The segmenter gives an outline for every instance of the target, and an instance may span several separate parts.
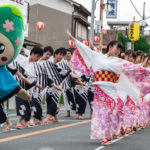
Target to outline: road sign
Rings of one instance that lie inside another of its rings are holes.
[[[95,32],[96,34],[100,34],[101,30],[101,25],[99,20],[95,20]]]
[[[108,10],[107,8],[106,18],[110,18],[115,19],[117,18],[117,0],[108,0],[108,4],[107,4],[109,8]]]

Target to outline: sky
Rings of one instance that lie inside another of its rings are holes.
[[[134,16],[135,16],[135,20],[138,21],[142,19],[138,14],[132,5],[130,1],[131,0],[116,0],[118,1],[117,8],[117,19],[107,19],[106,16],[106,11],[104,11],[103,21],[104,23],[104,29],[108,29],[109,27],[107,25],[107,21],[132,21]],[[143,15],[143,5],[144,1],[146,3],[145,10],[145,17],[149,17],[150,15],[150,0],[132,0],[132,1],[141,15],[142,17]],[[73,0],[81,4],[85,7],[90,11],[91,11],[92,4],[92,0]],[[96,7],[96,9],[95,13],[96,19],[99,19],[100,6],[100,2],[98,0]],[[150,22],[150,18],[149,18],[145,20],[149,26],[149,27],[145,28],[145,30],[150,30]],[[105,3],[108,0],[104,0]]]

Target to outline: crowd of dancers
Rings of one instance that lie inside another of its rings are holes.
[[[42,124],[53,123],[58,122],[59,102],[61,94],[63,98],[67,114],[66,113],[65,117],[70,117],[70,109],[74,110],[76,114],[75,117],[77,119],[83,119],[83,115],[85,111],[88,101],[92,112],[92,108],[93,94],[91,84],[91,78],[87,77],[83,74],[74,70],[71,66],[70,62],[73,52],[71,49],[66,49],[63,47],[59,48],[54,51],[51,46],[47,46],[43,49],[38,47],[35,47],[30,51],[24,48],[22,50],[20,54],[12,63],[7,66],[7,68],[14,76],[19,83],[21,87],[28,91],[31,96],[31,101],[26,101],[15,95],[16,105],[16,110],[18,118],[16,128],[19,129],[26,128],[30,126],[33,126],[37,124]],[[8,117],[4,107],[4,103],[0,103],[0,123],[2,124],[7,123],[3,130],[10,130],[12,126],[12,123]],[[47,114],[46,118],[43,118],[42,105],[42,101],[45,101],[47,110],[46,114]]]
[[[94,47],[90,41],[90,48],[86,46],[77,40],[68,32],[68,36],[74,41],[76,46],[72,60],[72,63],[75,69],[82,71],[89,76],[91,73],[93,76],[94,96],[93,107],[93,112],[91,122],[91,139],[102,139],[101,144],[104,145],[109,145],[114,138],[118,138],[134,131],[140,128],[144,128],[149,126],[150,122],[150,59],[150,54],[145,54],[141,51],[135,52],[131,50],[126,51],[125,55],[120,55],[123,48],[122,44],[117,41],[112,41],[108,44],[107,49],[104,54]],[[122,58],[117,58],[120,56]]]
[[[88,102],[90,107],[91,129],[91,139],[102,139],[101,145],[109,145],[111,140],[120,136],[124,136],[137,130],[140,128],[144,128],[150,126],[150,54],[145,54],[141,51],[135,52],[131,50],[127,50],[124,55],[119,55],[123,49],[122,44],[117,41],[111,41],[108,45],[105,53],[100,51],[92,45],[91,40],[88,47],[77,40],[68,32],[68,37],[75,42],[75,48],[74,52],[70,49],[66,49],[62,47],[53,51],[52,47],[48,46],[43,49],[38,47],[34,47],[31,52],[23,50],[21,54],[9,65],[7,67],[17,80],[22,88],[28,91],[31,96],[31,101],[26,101],[15,95],[16,103],[16,110],[18,118],[16,128],[20,129],[38,124],[53,123],[58,122],[59,104],[60,97],[63,93],[64,104],[67,112],[65,117],[70,117],[70,110],[74,110],[76,113],[75,119],[82,119]],[[0,124],[6,123],[4,130],[10,130],[12,125],[5,111],[3,103],[0,103]],[[42,105],[43,98],[46,102],[47,116],[43,118]]]

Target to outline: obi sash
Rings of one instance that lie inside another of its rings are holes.
[[[94,75],[93,82],[100,81],[104,81],[109,82],[118,83],[120,75],[121,74],[117,74],[111,71],[101,70],[97,71],[94,73]]]

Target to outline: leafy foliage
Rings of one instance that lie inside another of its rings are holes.
[[[141,50],[145,52],[145,53],[149,53],[150,47],[150,45],[147,41],[146,37],[144,36],[140,36],[139,40],[135,42],[135,52],[137,50]]]
[[[150,51],[150,45],[147,40],[145,36],[140,36],[139,40],[136,41],[134,46],[136,47],[134,47],[135,51],[140,50],[144,51],[145,53],[149,53]],[[118,41],[120,41],[123,45],[125,50],[126,44],[128,42],[132,42],[127,38],[129,37],[124,36],[122,32],[120,31],[118,34]]]

